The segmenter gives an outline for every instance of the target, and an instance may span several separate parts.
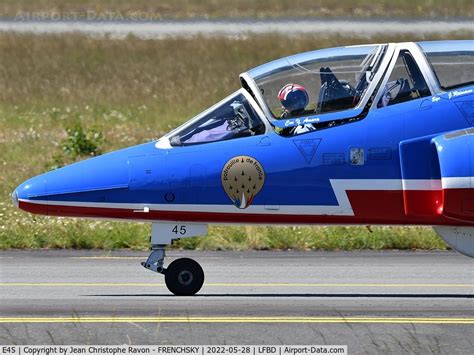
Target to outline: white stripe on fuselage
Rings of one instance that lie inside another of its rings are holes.
[[[337,205],[283,205],[279,206],[271,205],[252,205],[244,209],[238,209],[233,204],[223,205],[199,204],[158,204],[136,203],[112,203],[96,202],[62,201],[32,200],[19,200],[28,203],[61,206],[98,208],[108,208],[134,210],[138,213],[147,213],[143,210],[149,207],[149,211],[194,212],[224,213],[259,214],[314,215],[355,216],[346,191],[395,191],[399,190],[412,191],[435,191],[440,190],[446,179],[441,180],[421,180],[381,179],[377,180],[373,179],[334,179],[330,181],[338,203]],[[450,179],[468,179],[471,181],[471,177],[465,178],[447,178]]]
[[[445,189],[468,189],[474,187],[474,177],[449,177],[447,178],[442,178],[442,188]]]

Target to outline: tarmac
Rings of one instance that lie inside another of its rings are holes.
[[[120,39],[127,38],[131,35],[143,39],[183,38],[192,38],[197,36],[238,38],[252,35],[277,34],[281,36],[287,36],[316,35],[321,36],[338,35],[355,36],[364,38],[376,35],[411,35],[415,33],[422,35],[434,34],[443,35],[452,32],[465,32],[468,39],[474,32],[472,19],[459,19],[455,18],[447,19],[356,19],[350,18],[328,19],[323,18],[317,19],[241,20],[191,20],[147,21],[129,21],[121,20],[99,21],[92,19],[87,21],[81,20],[77,21],[69,20],[60,21],[47,18],[43,21],[26,16],[19,16],[12,19],[0,18],[0,32],[32,33],[39,34],[69,34],[73,33],[96,37],[103,37]]]
[[[261,344],[347,345],[350,353],[470,353],[474,347],[474,260],[452,252],[202,252],[169,251],[166,264],[179,257],[191,257],[201,264],[207,276],[201,292],[191,297],[173,296],[165,287],[163,276],[144,269],[140,264],[147,256],[147,252],[62,251],[41,250],[37,251],[0,251],[0,344],[164,344],[193,345],[224,344],[228,345]]]

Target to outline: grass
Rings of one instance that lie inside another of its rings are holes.
[[[10,202],[10,193],[20,182],[49,168],[57,155],[62,153],[67,129],[78,121],[88,131],[101,132],[101,151],[108,151],[157,138],[239,87],[238,74],[254,66],[282,56],[312,49],[365,42],[375,42],[435,39],[439,37],[378,37],[363,39],[334,36],[329,38],[310,36],[290,40],[271,35],[236,40],[219,38],[148,40],[129,38],[124,40],[94,39],[78,36],[42,36],[3,34],[0,40],[0,248],[126,248],[141,249],[147,247],[149,226],[140,224],[50,218],[30,215],[15,209]],[[183,248],[216,249],[396,249],[445,249],[445,244],[428,228],[375,228],[372,234],[366,228],[326,227],[275,228],[253,227],[212,227],[209,237],[184,240],[177,245]],[[443,38],[464,38],[465,34],[449,34]]]
[[[418,249],[433,250],[446,249],[444,242],[430,229],[419,227],[374,227],[372,232],[365,227],[259,227],[251,226],[241,227],[211,226],[208,237],[183,239],[173,245],[178,248],[205,250],[263,250],[272,249],[285,250],[289,249],[300,250],[353,250]],[[18,248],[97,249],[114,249],[125,248],[139,250],[148,249],[148,237],[151,231],[149,225],[140,223],[97,221],[86,221],[73,219],[40,217],[26,214],[18,210],[14,210],[4,204],[0,204],[0,215],[6,219],[0,230],[0,249]]]
[[[211,0],[100,0],[3,0],[0,6],[0,16],[12,16],[41,19],[100,19],[119,20],[126,18],[144,20],[152,20],[174,18],[260,18],[319,17],[323,18],[334,17],[421,17],[425,18],[442,17],[469,17],[474,15],[474,3],[470,0],[452,0],[448,1],[438,0],[360,0],[356,1],[348,0],[335,1],[331,0],[228,0],[217,1]]]

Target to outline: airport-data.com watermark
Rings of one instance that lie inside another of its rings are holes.
[[[104,21],[115,22],[138,21],[154,21],[163,19],[162,14],[157,12],[137,11],[122,12],[118,11],[99,11],[89,10],[87,11],[37,11],[33,12],[23,11],[18,11],[13,19],[18,22],[25,21]]]

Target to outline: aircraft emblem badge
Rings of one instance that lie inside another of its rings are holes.
[[[251,205],[255,196],[259,193],[263,186],[265,181],[265,173],[263,167],[256,159],[249,156],[236,156],[227,161],[221,173],[221,180],[224,190],[234,205],[240,209],[244,209]]]

